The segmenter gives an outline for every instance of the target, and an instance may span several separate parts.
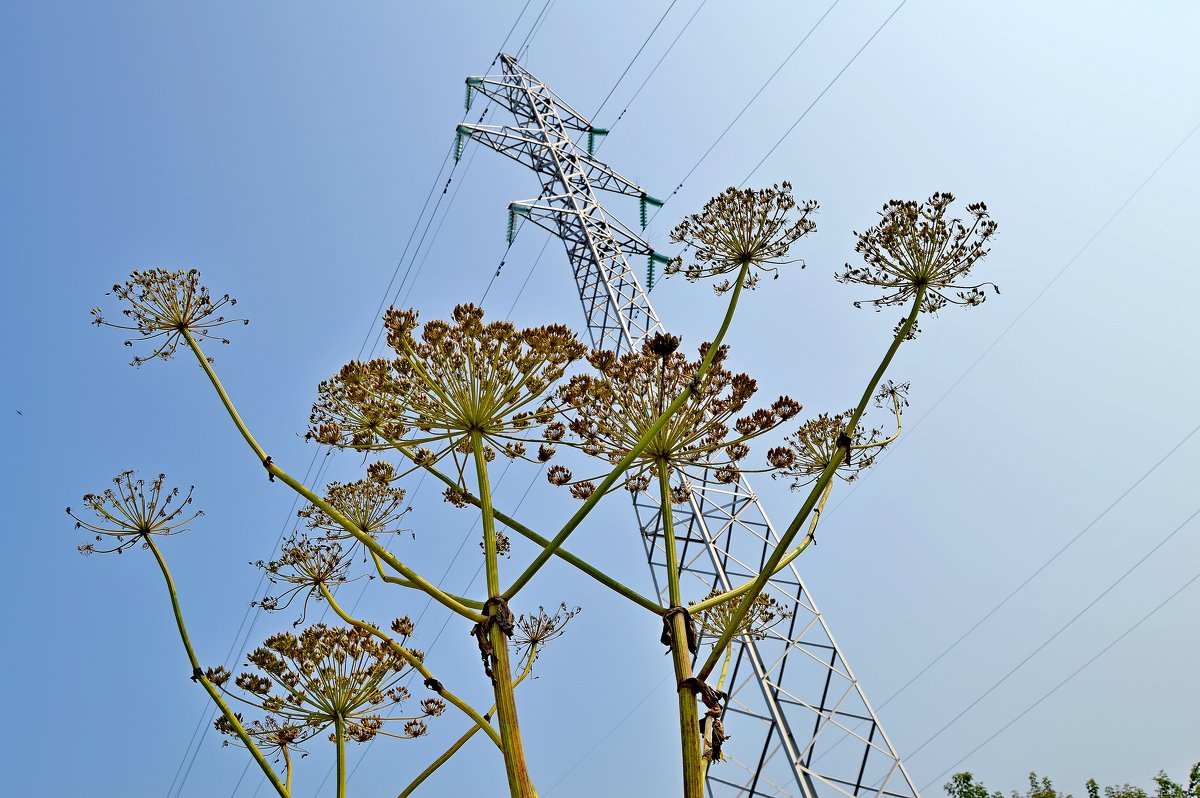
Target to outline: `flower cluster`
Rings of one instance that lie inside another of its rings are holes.
[[[417,336],[417,313],[389,309],[385,318],[388,342],[398,356],[393,359],[349,363],[339,374],[319,386],[319,396],[311,415],[309,436],[325,444],[363,449],[411,446],[420,462],[431,463],[448,454],[456,457],[469,449],[470,434],[477,431],[493,451],[498,450],[511,457],[525,457],[525,444],[553,440],[555,409],[544,398],[572,361],[581,358],[587,350],[563,324],[521,329],[507,322],[484,323],[482,309],[470,304],[457,306],[450,322],[437,320],[426,323]],[[548,426],[547,437],[529,437],[540,427]]]
[[[750,609],[734,629],[734,636],[759,640],[764,639],[768,631],[779,623],[791,617],[792,611],[787,609],[776,599],[765,594],[756,596]],[[736,610],[742,598],[737,596],[695,613],[695,618],[701,639],[715,640],[721,637],[731,625]],[[723,592],[715,588],[705,598],[711,599]]]
[[[305,741],[333,725],[338,718],[344,722],[347,737],[357,742],[366,742],[381,734],[402,739],[426,734],[425,718],[442,714],[446,705],[438,698],[422,701],[419,714],[397,716],[392,714],[411,697],[407,689],[400,684],[410,667],[389,645],[362,628],[327,627],[317,623],[298,634],[282,633],[273,635],[246,657],[255,670],[239,673],[235,678],[224,668],[207,669],[206,678],[229,695],[266,713],[262,729],[296,729],[288,732],[288,745]],[[404,722],[401,731],[384,731],[387,722]],[[227,734],[233,732],[228,723],[216,727]],[[231,677],[237,693],[227,689]]]
[[[816,230],[816,224],[811,218],[819,207],[815,201],[796,203],[789,182],[762,189],[740,189],[731,187],[708,201],[700,213],[688,216],[671,231],[671,240],[694,249],[695,263],[684,267],[682,257],[675,258],[666,269],[667,274],[683,273],[689,281],[732,273],[747,265],[778,276],[778,266],[798,261],[787,257],[790,247],[801,237]],[[716,293],[723,293],[734,287],[727,279],[715,287]],[[761,275],[755,273],[748,276],[746,286],[753,289]]]
[[[540,605],[537,614],[521,615],[516,622],[516,633],[513,640],[519,649],[530,649],[541,646],[563,634],[567,623],[582,611],[580,607],[569,609],[563,602],[553,614],[549,613]]]
[[[701,362],[708,351],[708,344],[700,346],[700,359],[692,361],[677,351],[679,338],[661,333],[647,338],[640,350],[619,357],[606,350],[596,350],[588,357],[599,375],[578,374],[559,390],[560,401],[570,410],[569,428],[584,452],[613,464],[619,463],[650,430],[667,407],[688,387],[694,390],[689,398],[641,453],[627,474],[626,487],[635,493],[646,489],[659,461],[664,461],[670,471],[704,480],[706,470],[719,482],[736,483],[749,450],[747,442],[779,425],[802,410],[799,402],[783,396],[771,405],[736,418],[757,390],[755,381],[746,375],[733,373],[724,366],[728,348],[721,346],[704,376],[698,380]],[[584,499],[595,489],[590,481],[572,482],[569,470],[557,465],[548,471],[548,479],[554,484],[572,485],[572,493]]]
[[[87,530],[95,535],[95,542],[78,546],[80,553],[121,553],[126,549],[153,536],[170,536],[186,531],[186,525],[204,513],[197,510],[188,515],[186,509],[192,502],[192,487],[188,490],[182,501],[176,502],[180,494],[179,488],[165,489],[165,475],[160,474],[147,485],[144,479],[134,477],[135,471],[123,471],[112,479],[114,487],[106,489],[99,494],[87,493],[81,499],[94,515],[93,520],[83,520],[67,506],[66,511],[76,522],[74,528]],[[110,541],[112,548],[97,548],[96,542]]]
[[[796,432],[785,437],[785,445],[770,449],[767,454],[768,464],[777,472],[794,479],[791,486],[794,491],[817,479],[834,458],[839,450],[849,452],[838,465],[835,474],[848,482],[854,481],[859,475],[873,464],[882,446],[882,431],[875,428],[864,428],[860,423],[849,436],[845,431],[853,410],[835,414],[822,414],[804,423]]]
[[[879,309],[884,306],[905,304],[923,290],[922,312],[935,312],[949,303],[968,306],[980,305],[986,298],[985,286],[1000,292],[993,282],[974,283],[964,279],[974,264],[988,254],[987,244],[997,229],[984,203],[970,204],[966,209],[971,218],[970,225],[947,215],[955,196],[949,193],[936,193],[925,202],[891,200],[882,207],[880,223],[859,234],[855,249],[863,258],[865,266],[846,265],[846,270],[836,276],[839,282],[861,284],[884,289],[886,295],[868,302]]]
[[[301,594],[305,596],[301,616],[295,625],[303,623],[309,597],[322,598],[321,587],[331,588],[349,581],[350,551],[344,549],[338,541],[323,538],[315,540],[297,535],[285,542],[278,559],[269,561],[257,561],[255,565],[264,570],[271,584],[288,586],[279,595],[265,596],[254,604],[269,612],[288,608],[295,597]]]
[[[329,505],[364,532],[374,537],[400,531],[395,525],[409,509],[401,507],[406,493],[403,489],[391,487],[397,473],[390,463],[379,461],[368,466],[366,478],[348,483],[332,482],[327,487],[325,498]],[[298,512],[299,517],[306,519],[308,528],[320,532],[326,540],[345,540],[354,538],[344,527],[315,505],[309,505]]]
[[[93,324],[136,332],[142,341],[158,341],[150,355],[133,357],[132,365],[138,365],[154,359],[169,360],[174,354],[185,330],[195,338],[216,341],[227,345],[230,341],[213,333],[216,328],[235,323],[248,324],[247,320],[226,318],[218,312],[226,305],[236,305],[236,300],[226,295],[214,301],[206,287],[199,282],[199,272],[194,269],[186,271],[180,270],[151,269],[132,271],[129,281],[114,286],[109,294],[129,304],[121,313],[132,321],[132,325],[112,323],[105,319],[101,308],[92,308]],[[133,346],[133,339],[125,341],[126,346]]]

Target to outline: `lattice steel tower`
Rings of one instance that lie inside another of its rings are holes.
[[[768,593],[794,614],[759,641],[741,640],[736,645],[725,688],[729,695],[724,724],[731,737],[725,745],[726,762],[708,768],[707,786],[710,796],[791,796],[815,798],[838,795],[918,798],[916,789],[794,565],[770,580]],[[632,255],[647,258],[650,281],[656,265],[665,261],[640,236],[608,214],[596,197],[603,190],[639,199],[643,227],[648,207],[662,204],[593,156],[595,138],[608,132],[595,127],[510,56],[501,55],[502,75],[467,78],[467,106],[478,92],[516,117],[512,125],[461,124],[457,129],[456,157],[460,157],[467,139],[474,139],[534,170],[542,184],[539,198],[510,204],[509,236],[520,217],[548,230],[564,241],[593,344],[620,352],[638,345],[643,337],[663,328],[628,260]],[[715,586],[725,590],[755,576],[778,537],[753,491],[744,479],[734,486],[708,482],[693,486],[690,509],[676,512],[676,537],[682,574],[698,599]],[[633,504],[659,597],[665,594],[662,534],[658,503],[644,494],[636,497]]]

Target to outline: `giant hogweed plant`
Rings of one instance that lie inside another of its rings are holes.
[[[713,278],[728,304],[715,334],[689,359],[678,336],[658,332],[624,355],[586,348],[564,324],[522,329],[506,321],[487,321],[482,307],[459,305],[449,319],[421,323],[415,310],[389,309],[384,319],[390,356],[348,363],[318,388],[306,436],[322,444],[375,458],[360,481],[331,484],[322,495],[275,462],[244,422],[201,345],[232,321],[216,314],[233,299],[213,300],[195,271],[140,270],[113,290],[128,320],[113,324],[95,309],[94,323],[132,331],[154,349],[132,361],[168,360],[183,346],[195,357],[236,429],[269,478],[303,497],[306,530],[287,541],[277,559],[261,563],[274,592],[256,603],[264,610],[300,609],[303,624],[310,601],[325,602],[344,625],[273,634],[247,658],[252,669],[234,675],[220,667],[204,667],[187,636],[176,588],[156,540],[182,531],[199,514],[187,512],[192,497],[123,472],[106,492],[84,496],[95,518],[73,517],[98,539],[81,547],[86,552],[122,552],[139,545],[152,553],[163,575],[192,674],[218,708],[217,729],[250,754],[280,797],[292,796],[294,753],[321,737],[336,746],[338,798],[346,795],[345,746],[381,737],[404,739],[425,735],[427,722],[454,706],[472,725],[399,793],[409,796],[481,731],[500,753],[510,796],[535,797],[522,739],[516,689],[532,670],[542,645],[560,636],[577,609],[513,614],[524,587],[556,556],[660,620],[676,681],[682,787],[684,798],[701,798],[706,770],[724,758],[724,684],[734,641],[760,639],[789,613],[765,592],[768,580],[807,550],[835,482],[855,479],[898,434],[908,386],[883,379],[900,346],[916,337],[918,317],[951,305],[978,306],[991,284],[969,278],[996,230],[984,204],[968,205],[965,221],[951,214],[952,195],[886,203],[877,223],[856,237],[863,263],[837,274],[838,281],[884,290],[883,296],[854,302],[907,309],[854,407],[801,420],[802,405],[788,396],[755,405],[756,381],[730,369],[726,337],[744,294],[797,259],[792,246],[815,229],[816,202],[797,203],[786,183],[762,189],[728,189],[671,231],[686,252],[667,269],[692,281]],[[728,590],[688,598],[681,589],[673,507],[688,503],[699,480],[733,483],[755,470],[786,479],[802,496],[756,577]],[[444,500],[479,514],[486,591],[478,596],[457,596],[415,571],[388,544],[406,510],[398,480],[419,469],[444,484]],[[409,643],[414,624],[405,616],[382,626],[348,612],[335,599],[336,586],[367,575],[381,584],[430,597],[455,614],[477,643],[490,709],[450,691]],[[667,606],[623,583],[565,547],[602,499],[625,492],[651,494],[660,504],[667,569]],[[558,528],[538,530],[498,508],[489,468],[498,457],[541,465],[550,484],[564,487],[582,503]],[[526,539],[534,555],[505,580],[511,554],[510,534]],[[871,399],[895,417],[892,435],[863,423]],[[428,694],[415,702],[401,681],[415,672]],[[775,439],[759,459],[751,458],[751,443]],[[553,461],[561,451],[575,453],[572,466]],[[368,573],[351,576],[359,562],[367,564]]]

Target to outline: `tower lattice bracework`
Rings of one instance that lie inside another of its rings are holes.
[[[814,798],[839,795],[919,798],[915,787],[797,569],[791,565],[770,580],[767,592],[792,614],[758,640],[737,640],[724,681],[728,698],[723,721],[730,738],[725,745],[726,760],[709,768],[706,785],[711,797],[800,796]],[[594,126],[510,56],[501,55],[502,74],[467,78],[468,107],[475,93],[485,96],[516,118],[512,125],[461,124],[458,128],[457,157],[468,138],[481,142],[534,170],[542,184],[539,198],[510,204],[510,233],[520,217],[548,230],[564,241],[593,345],[620,352],[639,345],[642,338],[663,328],[628,260],[632,256],[646,257],[650,271],[663,259],[639,235],[608,214],[596,197],[601,190],[639,199],[644,223],[647,206],[662,204],[593,156],[595,138],[607,132]],[[675,509],[675,533],[681,576],[697,599],[715,588],[728,589],[756,576],[778,538],[754,491],[744,479],[732,485],[709,481],[693,486],[690,507]],[[634,508],[658,595],[665,601],[666,585],[661,511],[654,498],[639,493]]]

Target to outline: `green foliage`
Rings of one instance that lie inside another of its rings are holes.
[[[1103,788],[1103,798],[1200,798],[1200,761],[1190,769],[1186,786],[1171,779],[1165,771],[1161,771],[1154,777],[1155,791],[1149,794],[1145,789],[1127,783],[1119,786],[1107,786]],[[991,792],[969,772],[961,772],[953,775],[943,787],[949,798],[1004,798],[1000,791]],[[1048,777],[1040,777],[1032,771],[1029,775],[1029,788],[1024,792],[1014,790],[1011,794],[1012,798],[1073,798],[1069,795],[1057,791]],[[1100,798],[1101,788],[1094,779],[1089,779],[1085,784],[1088,798]]]

